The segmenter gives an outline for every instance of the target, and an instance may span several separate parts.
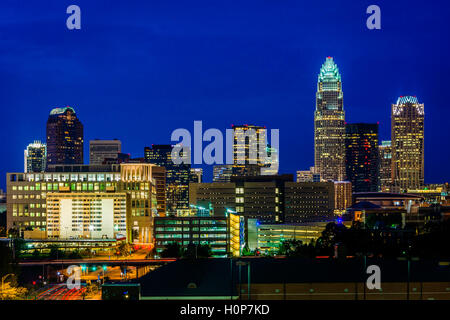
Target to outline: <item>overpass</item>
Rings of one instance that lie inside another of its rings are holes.
[[[53,265],[57,266],[80,265],[98,265],[119,266],[123,265],[132,266],[159,265],[163,265],[178,260],[174,258],[168,258],[166,259],[119,259],[115,260],[111,259],[70,259],[48,260],[26,261],[19,262],[18,265],[23,267],[30,266],[40,266]]]

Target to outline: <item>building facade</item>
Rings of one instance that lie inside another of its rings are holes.
[[[229,212],[236,212],[248,219],[256,219],[263,223],[278,223],[287,222],[291,223],[323,220],[327,220],[333,216],[334,204],[334,191],[332,183],[294,183],[292,175],[280,175],[276,176],[233,177],[231,183],[206,183],[190,185],[190,203],[197,206],[207,207],[211,205],[215,216],[224,216]]]
[[[268,144],[266,151],[267,151],[266,158],[264,162],[264,166],[261,169],[261,175],[278,175],[279,165],[279,151],[275,148],[274,148],[269,145]]]
[[[316,173],[314,167],[310,167],[310,170],[298,171],[296,172],[297,182],[321,182],[320,175],[321,174]]]
[[[304,244],[308,244],[315,241],[320,237],[328,222],[317,222],[297,224],[261,224],[256,220],[248,220],[248,230],[255,230],[255,232],[249,232],[248,237],[248,243],[250,251],[258,249],[263,253],[268,254],[277,254],[280,246],[284,241],[293,240],[300,241]]]
[[[339,214],[352,205],[353,201],[352,194],[352,186],[351,182],[347,181],[335,181],[334,184],[335,206],[335,213]]]
[[[233,174],[233,165],[227,165],[223,164],[225,165],[214,165],[213,168],[213,182],[217,182],[226,183],[231,181],[231,177]]]
[[[392,167],[393,187],[395,192],[403,192],[409,189],[416,189],[421,188],[424,184],[424,104],[420,104],[417,98],[412,96],[402,96],[392,106],[391,123],[392,155]]]
[[[152,147],[145,147],[144,151],[145,161],[165,168],[166,172],[166,213],[169,215],[177,215],[178,212],[188,210],[189,208],[189,184],[191,177],[191,165],[187,163],[175,164],[172,158],[172,150],[174,146],[170,145],[152,145]]]
[[[45,144],[40,141],[35,141],[32,143],[30,143],[24,151],[24,172],[41,172],[45,171],[46,167],[47,155],[47,148],[46,144]]]
[[[346,132],[345,138],[346,156],[345,162],[346,164],[346,174],[347,180],[351,182],[353,192],[377,192],[379,189],[379,167],[378,144],[378,124],[361,123],[345,124]]]
[[[382,141],[378,148],[379,152],[379,162],[380,190],[383,192],[390,192],[392,187],[392,151],[391,140],[387,141]]]
[[[261,169],[265,167],[267,159],[267,145],[266,128],[262,126],[250,125],[247,124],[243,125],[232,125],[233,133],[233,176],[253,176],[261,174]]]
[[[108,161],[118,161],[119,154],[121,153],[121,141],[116,139],[114,140],[100,140],[96,139],[89,142],[89,163],[95,165],[100,165]]]
[[[58,193],[47,193],[47,238],[52,239],[114,239],[119,236],[126,238],[127,232],[127,193],[96,193],[58,192]]]
[[[148,243],[152,240],[153,218],[160,215],[160,211],[165,211],[165,190],[160,187],[165,182],[160,182],[161,175],[164,176],[164,169],[151,164],[141,163],[124,163],[119,165],[103,166],[73,165],[59,165],[48,167],[51,172],[39,173],[7,173],[7,180],[7,230],[13,229],[21,236],[25,230],[31,230],[35,229],[47,233],[47,199],[49,194],[75,194],[80,193],[84,195],[108,193],[114,194],[119,193],[126,193],[130,199],[127,203],[128,230],[127,238],[131,241],[142,243]]]
[[[299,223],[312,222],[329,221],[333,219],[334,205],[335,207],[334,196],[334,186],[332,182],[307,182],[303,183],[293,182],[286,182],[284,185],[284,199],[285,203],[284,222],[287,223]]]
[[[60,164],[83,164],[83,126],[80,120],[78,119],[74,109],[68,106],[61,108],[56,108],[51,111],[48,119],[46,131],[47,135],[47,165]]]
[[[211,247],[212,255],[216,257],[239,256],[244,242],[243,235],[243,230],[244,226],[243,221],[238,215],[233,214],[229,214],[225,217],[173,217],[155,218],[155,231],[154,240],[156,252],[161,253],[167,245],[174,242],[179,243],[184,250],[190,244],[195,244],[208,245]]]
[[[197,183],[202,183],[203,177],[203,169],[201,168],[191,168],[190,171],[191,176],[190,177],[190,182]]]
[[[316,97],[316,108],[314,118],[314,141],[315,163],[316,172],[320,174],[322,179],[327,180],[342,181],[345,177],[345,114],[343,106],[343,95],[341,77],[339,70],[332,57],[328,57],[319,72]]]

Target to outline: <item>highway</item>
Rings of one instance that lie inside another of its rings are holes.
[[[83,285],[80,289],[71,289],[67,288],[66,284],[51,284],[42,289],[35,297],[35,300],[83,300],[83,295],[86,291],[86,289]]]
[[[74,265],[89,264],[104,265],[102,264],[111,265],[122,265],[126,264],[129,265],[164,264],[170,262],[176,261],[176,259],[125,259],[121,260],[93,259],[75,259],[53,260],[25,261],[19,262],[19,266],[30,266],[53,265]]]

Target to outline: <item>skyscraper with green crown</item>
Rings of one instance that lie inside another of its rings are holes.
[[[314,119],[315,131],[314,135],[315,157],[315,171],[321,175],[321,179],[326,180],[341,181],[345,179],[345,114],[343,106],[343,97],[341,77],[339,70],[332,57],[327,57],[319,72],[316,97],[316,107]]]

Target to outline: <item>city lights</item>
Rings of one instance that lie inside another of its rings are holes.
[[[161,320],[199,318],[282,319],[312,316],[323,318],[376,315],[380,317],[408,318],[405,313],[419,307],[438,318],[438,300],[450,301],[450,175],[447,120],[450,116],[445,92],[450,78],[448,11],[450,4],[400,0],[361,5],[348,1],[211,1],[189,2],[141,1],[137,4],[101,0],[67,4],[27,1],[1,1],[0,99],[2,143],[0,194],[0,298],[4,317],[71,316],[104,318],[107,308],[118,318],[164,315]],[[112,302],[91,313],[88,309],[98,299]],[[380,305],[393,301],[415,301],[398,307]],[[77,300],[81,307],[60,302]]]

